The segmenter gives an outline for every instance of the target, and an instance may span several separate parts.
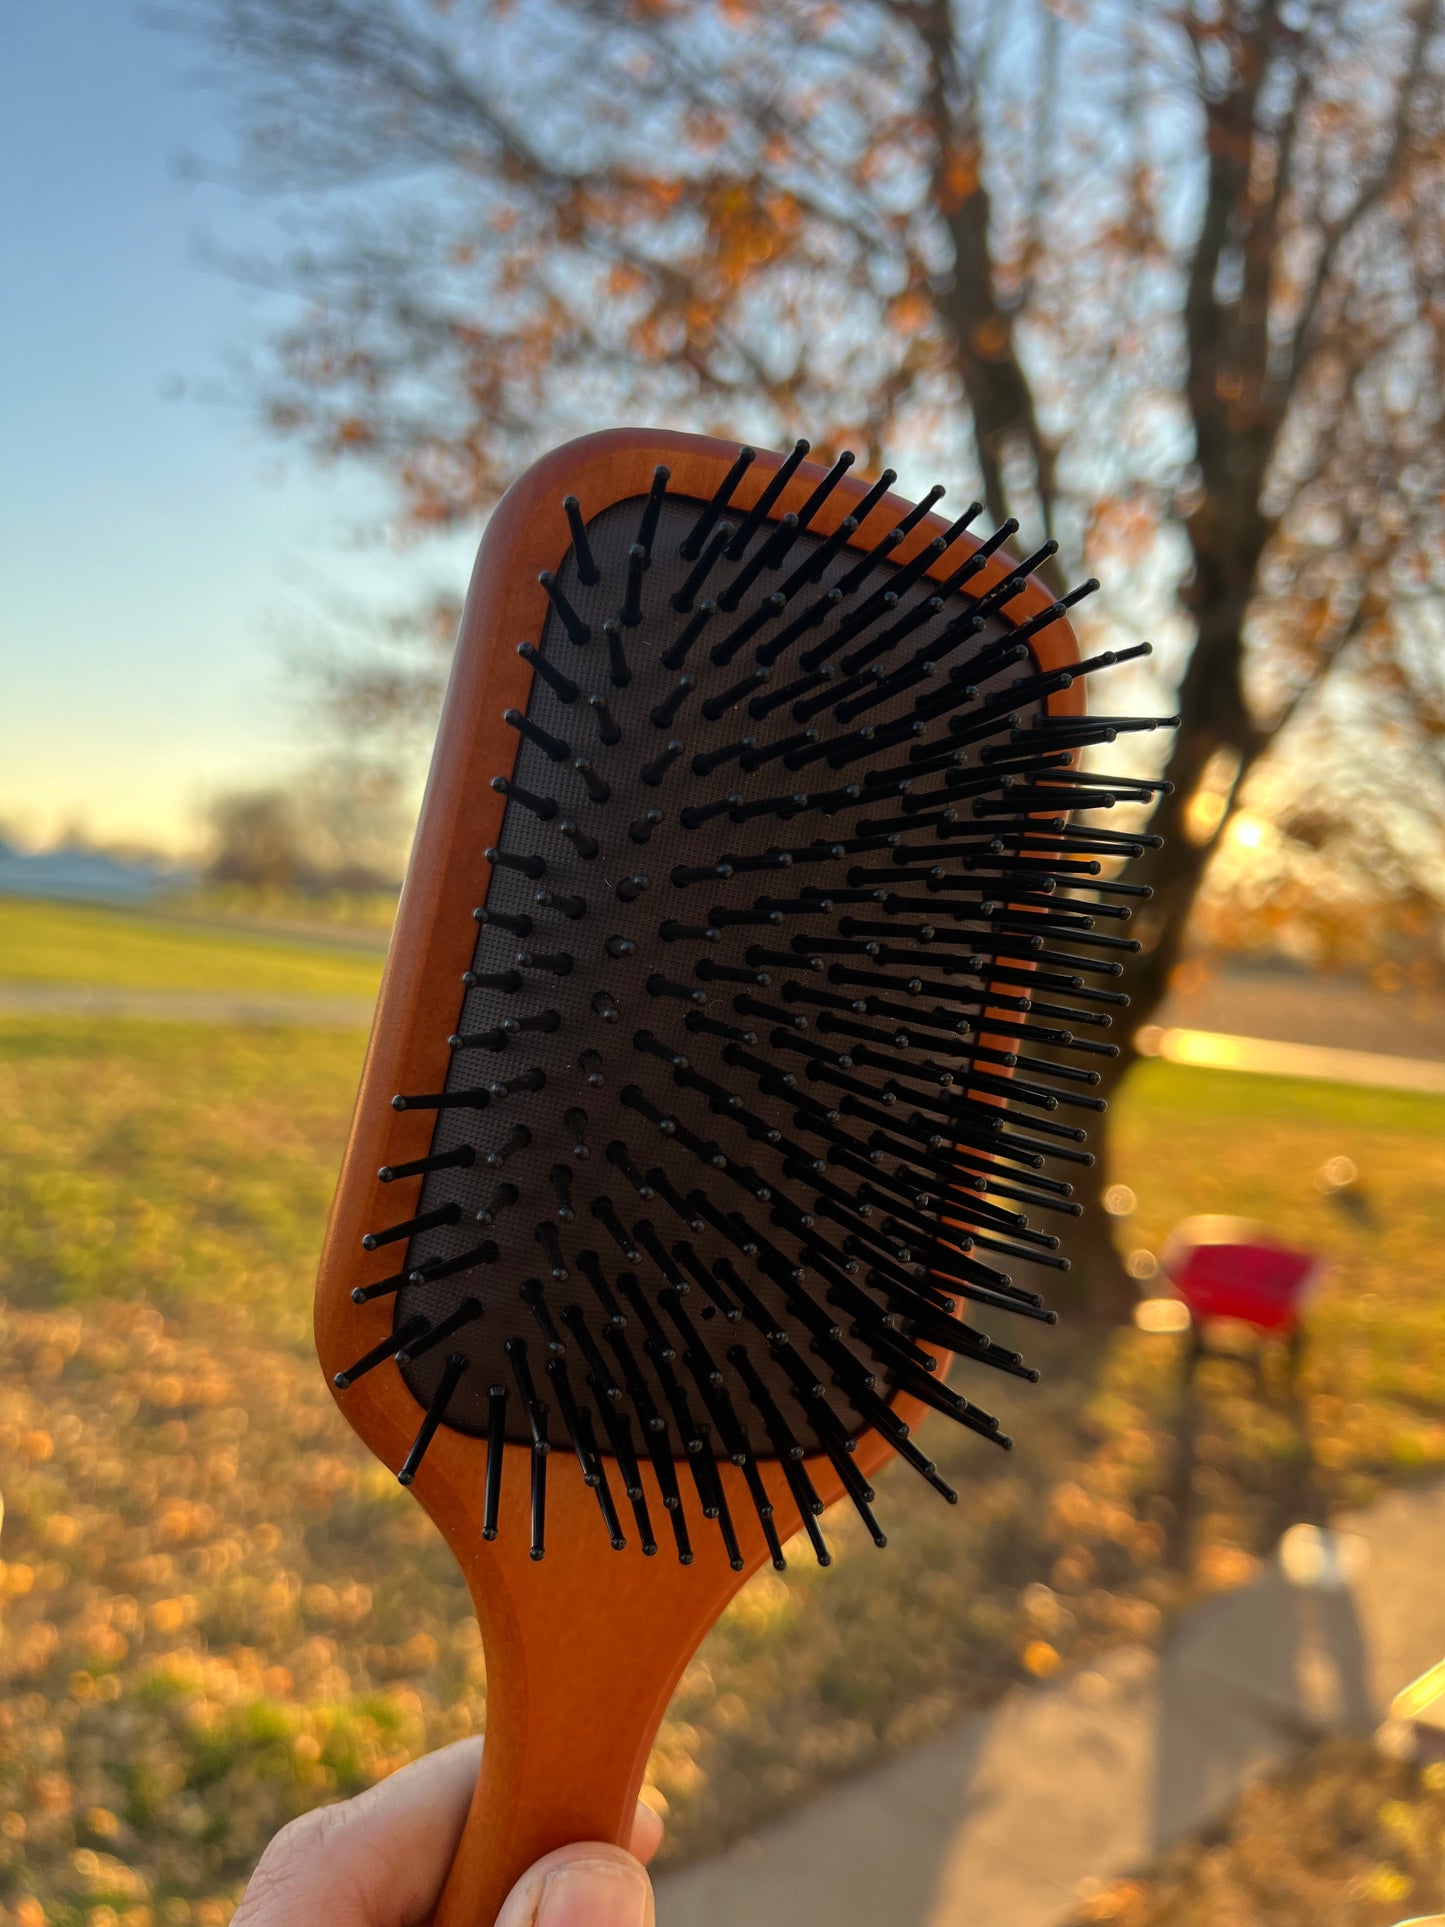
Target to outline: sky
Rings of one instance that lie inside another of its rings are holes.
[[[396,602],[418,569],[370,540],[385,504],[366,476],[327,471],[262,434],[231,369],[265,335],[266,301],[203,262],[205,236],[231,243],[265,234],[267,214],[230,190],[185,180],[177,155],[226,156],[222,103],[192,82],[193,50],[145,23],[132,0],[50,0],[0,9],[0,217],[4,294],[0,307],[0,832],[44,844],[74,826],[97,838],[187,848],[210,798],[278,778],[306,757],[314,727],[295,676],[295,656],[337,604]]]

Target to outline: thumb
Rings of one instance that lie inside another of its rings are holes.
[[[640,1862],[624,1849],[599,1843],[585,1843],[556,1850],[538,1861],[512,1889],[495,1927],[654,1927],[655,1919],[652,1886]]]

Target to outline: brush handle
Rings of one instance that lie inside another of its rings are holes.
[[[675,1655],[611,1652],[594,1660],[606,1670],[586,1674],[577,1654],[564,1650],[548,1659],[543,1677],[520,1677],[514,1669],[503,1672],[489,1693],[483,1763],[464,1830],[435,1918],[437,1927],[491,1927],[513,1885],[537,1859],[556,1848],[587,1840],[628,1847],[648,1755],[674,1683]]]
[[[500,1536],[493,1545],[475,1541],[464,1563],[483,1634],[488,1680],[484,1759],[467,1821],[435,1918],[435,1927],[491,1927],[515,1881],[543,1854],[583,1840],[627,1847],[650,1749],[677,1681],[727,1601],[767,1554],[760,1538],[743,1540],[748,1562],[741,1573],[729,1568],[714,1529],[699,1534],[693,1566],[679,1566],[656,1485],[643,1473],[660,1551],[645,1559],[634,1543],[625,1552],[597,1554],[601,1528],[595,1500],[574,1464],[553,1453],[549,1472],[547,1556],[536,1565],[497,1553],[526,1543],[528,1523],[523,1511],[530,1454],[508,1446]],[[746,1492],[737,1492],[734,1515],[740,1519]]]

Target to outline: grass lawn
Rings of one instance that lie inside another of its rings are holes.
[[[264,930],[107,908],[0,898],[0,982],[93,983],[108,988],[222,990],[325,997],[373,997],[379,984],[382,958],[376,943],[344,942],[321,944]]]
[[[213,1927],[272,1829],[292,1813],[483,1722],[484,1684],[474,1623],[448,1554],[422,1514],[340,1423],[309,1350],[309,1304],[315,1256],[360,1064],[360,1034],[61,1019],[0,1023],[0,1288],[8,1369],[0,1386],[0,1449],[6,1516],[0,1540],[0,1810],[25,1816],[0,1824],[0,1917],[77,1927],[107,1904],[127,1927]],[[1236,1583],[1271,1546],[1301,1442],[1289,1415],[1241,1361],[1207,1369],[1191,1568],[1169,1569],[1161,1485],[1177,1410],[1178,1340],[1129,1332],[1104,1338],[1069,1320],[1029,1342],[1047,1378],[1001,1402],[1019,1447],[1009,1458],[939,1428],[928,1442],[965,1497],[946,1509],[903,1467],[883,1476],[887,1553],[837,1517],[835,1569],[759,1576],[730,1611],[682,1683],[652,1766],[677,1851],[698,1852],[872,1757],[924,1736],[1021,1676],[1043,1676],[1112,1638],[1151,1637],[1164,1613],[1194,1590]],[[1445,1466],[1445,1337],[1434,1264],[1445,1217],[1445,1101],[1149,1065],[1142,1068],[1118,1115],[1115,1174],[1139,1195],[1129,1241],[1151,1247],[1180,1215],[1209,1208],[1254,1212],[1330,1257],[1334,1271],[1314,1315],[1304,1418],[1316,1475],[1329,1502],[1366,1499],[1380,1481]],[[101,917],[120,966],[174,973],[196,956],[185,933],[147,932],[103,913],[45,910],[13,945],[28,968],[64,949],[67,916]],[[223,961],[361,972],[345,954],[200,936]],[[1335,1214],[1314,1185],[1325,1158],[1355,1158],[1380,1229]]]

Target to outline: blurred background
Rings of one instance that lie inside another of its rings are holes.
[[[220,1927],[277,1825],[485,1722],[485,1675],[466,1595],[433,1528],[338,1420],[309,1348],[310,1287],[465,582],[489,507],[537,452],[589,428],[636,420],[893,466],[911,499],[935,484],[1058,548],[1056,586],[1098,575],[1080,626],[1085,652],[1151,639],[1154,656],[1107,679],[1110,713],[1178,713],[1177,732],[1125,736],[1104,759],[1169,781],[1138,876],[1152,885],[1087,1221],[1036,1388],[1007,1403],[1011,1460],[931,1440],[966,1499],[954,1513],[890,1479],[886,1555],[841,1523],[837,1566],[753,1580],[684,1678],[649,1773],[669,1828],[664,1923],[814,1918],[786,1873],[847,1872],[821,1917],[951,1926],[987,1903],[1009,1923],[1375,1927],[1445,1908],[1445,1639],[1445,859],[1445,8],[1425,0],[598,0],[58,0],[0,23],[0,175],[10,267],[0,329],[9,428],[3,473],[5,752],[0,764],[0,1924],[11,1927]]]

